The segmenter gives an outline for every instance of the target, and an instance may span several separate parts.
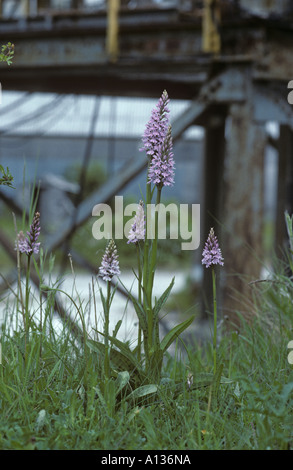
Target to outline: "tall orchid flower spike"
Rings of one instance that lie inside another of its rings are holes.
[[[216,282],[215,265],[224,265],[224,260],[222,256],[221,250],[219,247],[218,241],[213,228],[211,229],[202,254],[202,264],[208,268],[211,266],[212,275],[213,293],[214,317],[214,323],[213,346],[214,370],[215,375],[217,371],[217,309],[216,286]]]
[[[117,250],[114,240],[110,240],[106,248],[105,253],[102,259],[101,265],[99,269],[99,274],[103,279],[105,281],[111,281],[111,280],[114,275],[118,275],[120,274],[120,270],[118,257]]]
[[[148,176],[148,183],[153,183],[160,187],[167,186],[172,186],[174,183],[174,170],[173,147],[171,131],[171,125],[169,125],[167,133],[163,142],[159,148],[157,152],[152,159],[150,164]]]
[[[165,89],[156,106],[152,111],[151,117],[149,121],[146,126],[145,131],[142,138],[143,146],[140,150],[145,150],[150,160],[155,156],[160,149],[161,145],[165,138],[168,130],[169,125],[169,121],[168,114],[170,112],[168,107],[169,101],[168,93]]]
[[[144,208],[144,204],[142,200],[140,200],[134,220],[128,236],[128,244],[133,243],[139,243],[139,242],[144,240],[145,238],[145,219]]]
[[[202,259],[202,264],[206,266],[207,268],[211,266],[212,265],[216,265],[218,264],[222,266],[224,265],[224,260],[222,256],[221,249],[219,248],[219,244],[213,228],[211,228],[211,229],[202,254],[203,258]]]
[[[38,240],[40,233],[41,229],[40,224],[40,213],[36,212],[29,230],[26,237],[21,230],[18,234],[16,242],[16,249],[18,244],[19,252],[24,253],[28,256],[39,253],[39,249],[40,243]]]
[[[117,249],[114,240],[111,239],[108,244],[105,251],[99,270],[99,274],[107,284],[107,295],[105,299],[103,292],[100,288],[100,294],[103,302],[104,314],[104,342],[105,346],[104,369],[105,375],[107,382],[110,376],[109,337],[109,329],[110,311],[110,307],[112,299],[111,290],[111,281],[114,275],[120,275],[120,270],[118,258]]]

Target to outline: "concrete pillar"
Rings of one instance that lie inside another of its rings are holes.
[[[227,320],[226,325],[237,329],[240,324],[238,313],[248,320],[254,314],[252,298],[253,288],[249,285],[250,281],[259,279],[263,260],[263,215],[264,181],[264,157],[266,142],[266,135],[264,125],[253,122],[253,104],[248,95],[247,102],[231,105],[226,148],[224,188],[225,186],[223,253],[225,261],[225,279],[223,289],[223,312]]]

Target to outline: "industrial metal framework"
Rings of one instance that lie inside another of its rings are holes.
[[[177,140],[190,125],[198,124],[205,128],[206,141],[204,160],[204,176],[205,185],[201,232],[203,241],[210,227],[216,224],[225,256],[225,276],[221,279],[223,312],[231,322],[237,323],[237,312],[246,313],[241,298],[249,299],[251,294],[250,280],[259,279],[263,249],[263,213],[264,155],[267,144],[275,145],[279,152],[278,199],[275,247],[283,246],[285,236],[284,211],[293,212],[293,133],[293,107],[288,101],[288,84],[293,78],[293,17],[291,3],[285,0],[261,0],[256,10],[251,0],[222,0],[144,1],[138,2],[111,0],[107,2],[84,1],[23,1],[23,10],[16,15],[5,15],[5,1],[1,1],[0,42],[11,41],[15,43],[15,61],[11,67],[0,66],[2,88],[9,90],[48,91],[60,93],[107,94],[115,95],[159,97],[166,88],[171,98],[182,98],[190,100],[190,106],[173,125],[173,139]],[[62,246],[71,233],[91,216],[93,206],[98,202],[108,202],[116,193],[145,168],[147,162],[142,157],[134,161],[89,198],[81,201],[75,219],[66,221],[62,232],[57,234],[46,248],[51,251]],[[267,121],[274,121],[280,125],[280,135],[277,141],[268,140],[265,128]],[[0,230],[0,241],[14,257],[13,248]],[[0,192],[0,197],[12,206],[16,203]],[[77,263],[86,264],[77,254]],[[93,272],[95,267],[87,265]]]

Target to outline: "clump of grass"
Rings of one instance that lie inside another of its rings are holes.
[[[221,357],[224,357],[224,372],[233,382],[220,385],[216,397],[209,397],[209,373],[213,362],[212,349],[206,351],[189,349],[188,359],[182,360],[178,357],[169,357],[163,368],[162,386],[152,402],[145,401],[127,400],[128,391],[122,388],[116,396],[115,387],[130,383],[122,376],[112,381],[107,391],[109,399],[104,402],[97,386],[103,381],[101,374],[102,365],[92,351],[87,357],[87,389],[84,385],[85,362],[82,353],[65,329],[61,335],[41,335],[37,329],[30,335],[27,363],[24,367],[22,331],[18,331],[12,335],[2,330],[2,363],[0,367],[0,391],[1,395],[0,420],[0,449],[133,449],[150,450],[235,449],[239,450],[288,449],[292,444],[293,371],[287,360],[287,340],[292,332],[292,323],[288,324],[287,310],[282,310],[282,334],[267,334],[272,331],[257,318],[252,326],[244,325],[241,334],[232,333],[222,339],[219,346]],[[186,378],[190,370],[198,380],[198,388],[189,389]],[[175,387],[178,382],[186,384],[179,390]]]
[[[103,400],[104,394],[101,386],[104,382],[101,356],[89,349],[86,359],[81,345],[65,327],[57,334],[53,321],[54,305],[58,285],[52,284],[51,293],[46,303],[42,303],[43,315],[42,330],[37,321],[41,306],[36,303],[30,315],[34,319],[27,344],[27,361],[24,360],[24,337],[20,319],[13,331],[5,328],[11,315],[16,319],[19,314],[11,304],[7,305],[7,322],[2,325],[1,339],[2,359],[0,367],[0,449],[133,449],[150,450],[235,449],[239,450],[288,449],[293,445],[292,425],[293,385],[293,370],[287,359],[288,352],[287,345],[293,334],[291,304],[293,281],[281,273],[274,273],[274,282],[257,283],[258,314],[251,325],[244,322],[239,333],[231,332],[220,339],[218,352],[223,364],[223,375],[228,378],[226,382],[222,382],[213,397],[210,393],[210,381],[213,365],[213,352],[212,345],[201,346],[189,345],[185,357],[167,355],[163,366],[161,383],[150,401],[147,396],[128,397],[133,389],[131,371],[121,371],[108,383],[107,400]],[[78,298],[74,300],[86,320],[87,308]],[[74,305],[70,302],[70,315],[76,316]],[[188,385],[187,376],[193,376],[193,388]]]

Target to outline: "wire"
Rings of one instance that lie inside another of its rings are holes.
[[[13,136],[13,141],[9,142],[5,142],[2,138],[1,143],[1,149],[17,149],[26,147],[34,138],[40,138],[44,136],[49,132],[50,132],[50,128],[54,127],[59,122],[63,119],[70,110],[70,106],[65,106],[65,112],[63,106],[59,113],[53,115],[48,117],[48,120],[45,125],[46,126],[46,130],[32,136],[28,135],[22,136]],[[59,104],[59,108],[62,104],[62,100]],[[67,98],[65,95],[63,99]],[[1,135],[0,138],[1,140]]]
[[[31,92],[27,92],[23,94],[22,95],[21,97],[16,99],[11,103],[3,107],[1,107],[0,114],[1,116],[5,114],[11,112],[9,111],[15,110],[15,107],[19,107],[20,106],[25,102],[27,101],[29,95],[31,95]]]
[[[55,99],[46,104],[41,107],[36,111],[34,111],[9,125],[9,127],[5,129],[0,131],[0,135],[4,135],[10,133],[12,129],[14,130],[15,128],[27,123],[27,122],[36,120],[37,119],[46,112],[48,112],[51,110],[55,110],[56,104],[61,101],[63,100],[65,95],[58,95]]]

